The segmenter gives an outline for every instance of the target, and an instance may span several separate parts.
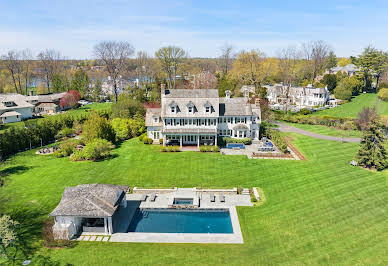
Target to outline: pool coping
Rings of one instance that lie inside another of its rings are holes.
[[[228,207],[223,209],[229,209],[229,211],[233,230],[232,234],[195,233],[141,233],[137,232],[119,233],[115,233],[111,235],[110,242],[127,242],[150,243],[192,243],[215,244],[244,244],[240,224],[238,219],[238,215],[235,207]],[[210,211],[210,208],[201,208],[202,210],[209,209]]]

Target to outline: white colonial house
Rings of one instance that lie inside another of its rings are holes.
[[[330,94],[327,88],[315,88],[310,85],[306,87],[288,87],[281,84],[277,84],[273,85],[266,85],[267,91],[267,97],[272,108],[273,107],[277,107],[282,110],[287,104],[289,108],[292,107],[298,109],[305,108],[322,107],[328,104],[330,98]]]
[[[177,89],[165,90],[162,86],[161,101],[161,108],[151,108],[147,109],[146,118],[146,125],[149,138],[152,138],[155,142],[162,138],[164,143],[174,141],[182,147],[184,145],[217,145],[217,136],[225,136],[235,138],[248,138],[259,139],[260,115],[260,109],[258,105],[250,104],[246,92],[244,97],[230,98],[230,91],[226,91],[226,98],[220,98],[217,89]]]
[[[0,94],[0,118],[2,123],[9,123],[21,121],[32,117],[34,106],[25,100],[25,96],[20,94],[12,93],[10,94]]]

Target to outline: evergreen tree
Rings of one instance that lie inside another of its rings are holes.
[[[326,60],[326,67],[329,71],[332,68],[337,66],[337,62],[338,62],[337,58],[333,51],[332,50],[329,54],[329,55]]]
[[[89,96],[90,92],[89,86],[90,82],[89,78],[87,74],[84,70],[80,68],[75,72],[73,80],[71,82],[71,89],[74,90],[78,91],[81,95],[83,97]]]
[[[386,151],[384,147],[384,141],[383,126],[376,118],[370,122],[368,126],[363,132],[360,144],[359,150],[356,157],[359,165],[369,168],[375,168],[378,170],[383,170],[387,164],[386,160],[387,158]]]

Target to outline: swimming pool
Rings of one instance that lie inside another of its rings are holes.
[[[233,229],[229,210],[225,209],[209,210],[185,210],[163,209],[142,209],[138,208],[135,213],[129,226],[128,232],[159,233],[208,233],[229,234],[233,234]]]
[[[193,199],[183,198],[175,198],[173,204],[176,205],[193,205]]]
[[[230,149],[235,148],[245,149],[245,145],[242,143],[227,143],[226,148]]]

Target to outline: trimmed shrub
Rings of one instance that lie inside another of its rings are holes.
[[[152,144],[153,143],[153,139],[151,138],[146,137],[144,138],[143,139],[143,143],[146,144]]]
[[[277,148],[282,152],[287,152],[287,144],[285,140],[283,138],[278,131],[274,130],[268,130],[267,132],[269,133],[269,137]]]
[[[220,150],[219,146],[213,146],[212,151],[215,152],[219,152]]]
[[[139,141],[142,142],[143,142],[143,139],[147,137],[147,132],[144,133],[139,136]]]
[[[388,88],[383,88],[379,90],[378,94],[378,98],[384,101],[388,101]]]
[[[178,146],[172,146],[173,149],[171,150],[174,152],[180,152],[180,147]]]
[[[163,145],[163,138],[160,138],[159,140],[159,144]]]
[[[94,139],[88,143],[83,149],[82,151],[76,151],[71,158],[71,159],[76,161],[81,160],[97,160],[105,158],[110,155],[110,153],[112,149],[112,143],[104,139]]]
[[[168,152],[173,152],[174,150],[174,146],[168,146],[167,149]]]
[[[167,152],[167,150],[168,152],[167,147],[161,147],[160,150],[162,152]]]
[[[312,113],[311,112],[310,110],[306,108],[301,108],[303,109],[300,109],[299,113],[303,115],[307,115]]]
[[[246,145],[247,145],[251,144],[251,140],[252,139],[248,138],[237,139],[229,137],[223,137],[224,144],[225,143],[242,143]]]

